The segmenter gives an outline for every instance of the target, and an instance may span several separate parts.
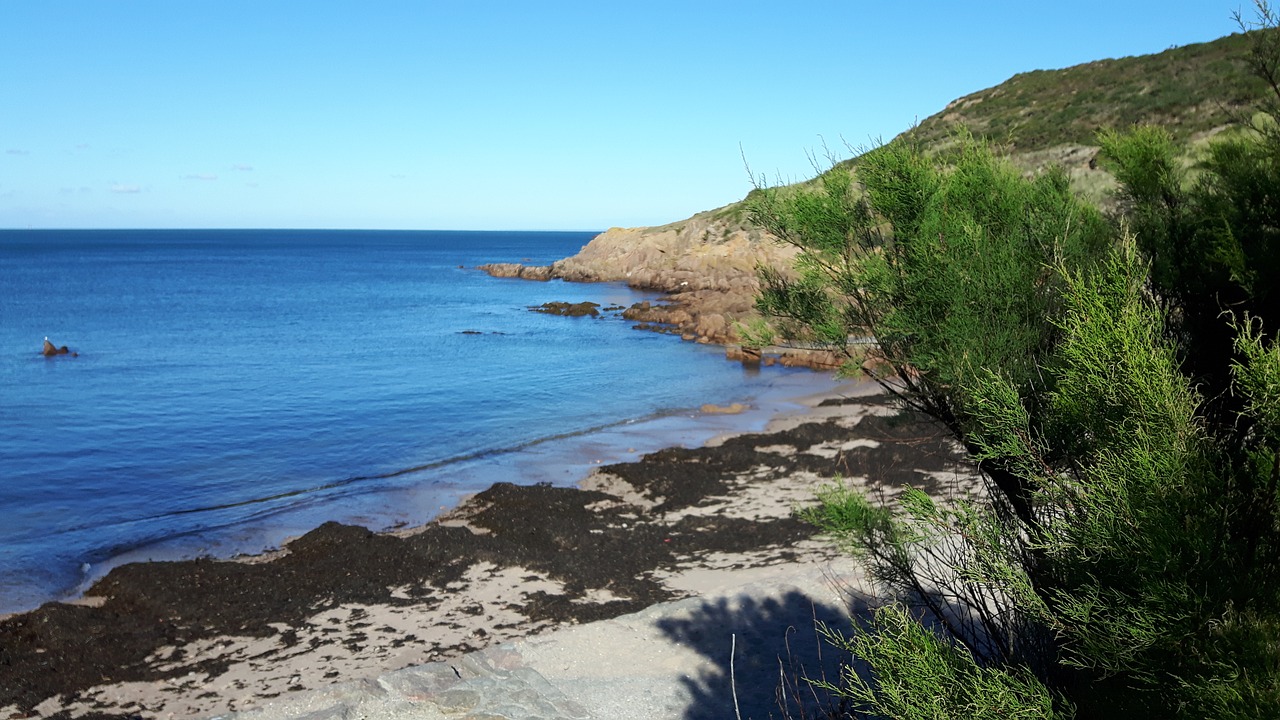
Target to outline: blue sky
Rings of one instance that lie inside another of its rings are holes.
[[[755,173],[786,180],[811,176],[808,151],[888,139],[958,97],[999,83],[1018,72],[1151,52],[1230,34],[1238,5],[1211,1],[943,2],[630,2],[385,2],[0,0],[0,227],[241,227],[457,229],[586,229],[666,223],[740,199],[751,188],[739,148]]]

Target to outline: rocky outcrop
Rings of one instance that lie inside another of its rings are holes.
[[[576,303],[572,303],[561,301],[555,301],[528,308],[535,312],[570,317],[581,317],[585,316],[598,317],[600,313],[598,303],[587,301]]]
[[[781,365],[785,367],[807,367],[817,370],[838,370],[850,359],[830,350],[811,348],[780,346],[773,346],[765,348],[755,348],[732,345],[726,348],[726,359],[742,363],[748,366],[766,366]]]
[[[479,266],[479,268],[494,277],[513,278],[541,281],[547,281],[553,279],[552,266],[527,266],[516,263],[497,263]]]
[[[739,342],[736,324],[758,317],[753,305],[759,289],[757,270],[762,265],[786,270],[790,268],[796,252],[759,230],[741,222],[741,208],[737,205],[699,214],[687,220],[659,227],[633,228],[613,228],[595,237],[578,254],[547,266],[527,266],[516,264],[490,264],[479,268],[494,276],[539,280],[557,278],[575,282],[624,282],[634,288],[668,293],[665,303],[632,307],[623,315],[637,322],[639,327],[676,333],[686,340],[722,344]]]
[[[41,354],[47,358],[62,355],[69,355],[73,357],[78,356],[78,353],[71,352],[67,346],[56,347],[46,336],[43,342]]]
[[[543,267],[506,263],[480,266],[492,276],[538,280],[561,279],[574,282],[624,282],[634,288],[667,293],[661,302],[640,302],[621,312],[638,329],[674,334],[687,341],[726,345],[726,358],[747,365],[776,365],[832,370],[840,367],[847,358],[827,350],[799,347],[743,348],[737,327],[760,317],[754,305],[759,289],[758,269],[764,265],[789,274],[797,251],[742,221],[740,204],[700,214],[682,222],[650,228],[613,228],[595,237],[575,255]],[[568,303],[549,303],[533,310],[567,315],[592,313],[574,313]]]
[[[789,268],[795,252],[778,243],[758,229],[744,226],[722,211],[701,214],[682,222],[654,228],[613,228],[595,238],[577,254],[551,266],[556,277],[572,281],[622,281],[635,287],[677,294],[711,291],[716,293],[754,296],[758,289],[757,269],[761,264]]]

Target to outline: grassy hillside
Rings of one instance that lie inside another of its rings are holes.
[[[999,85],[958,99],[901,136],[929,147],[946,146],[958,128],[965,127],[974,135],[1008,147],[1012,154],[1023,155],[1067,145],[1092,145],[1099,128],[1125,128],[1138,124],[1165,125],[1178,141],[1190,143],[1225,126],[1251,106],[1266,89],[1262,82],[1251,76],[1246,65],[1250,39],[1242,33],[1209,42],[1173,48],[1157,54],[1096,61],[1060,70],[1040,70],[1018,74]]]
[[[1241,118],[1247,118],[1268,89],[1246,67],[1251,38],[1240,32],[1209,42],[1176,47],[1157,54],[1100,60],[1059,70],[1036,70],[1015,75],[1004,83],[954,100],[943,109],[895,138],[892,142],[917,142],[930,152],[946,152],[962,130],[1003,148],[1013,163],[1029,172],[1051,165],[1064,165],[1078,194],[1105,205],[1114,180],[1097,162],[1096,134],[1103,128],[1123,129],[1138,124],[1156,124],[1166,127],[1185,148],[1184,160],[1190,164],[1206,142]],[[735,227],[747,222],[743,201],[700,214]],[[798,191],[813,182],[797,183]],[[857,157],[844,162],[857,165]]]
[[[1248,117],[1268,90],[1247,68],[1251,37],[1239,32],[1214,41],[1177,47],[1156,54],[1095,61],[1059,70],[1038,70],[1017,74],[1002,84],[959,98],[890,142],[919,142],[927,152],[943,153],[955,144],[958,133],[964,131],[1000,146],[1015,165],[1030,173],[1053,164],[1065,167],[1076,192],[1093,202],[1108,206],[1115,181],[1105,166],[1097,162],[1096,134],[1103,128],[1123,129],[1138,124],[1164,125],[1185,149],[1183,160],[1190,165],[1210,138],[1231,128],[1233,121]],[[645,231],[652,233],[697,234],[700,243],[721,244],[740,233],[754,242],[764,238],[761,229],[751,226],[745,200]],[[791,186],[799,193],[814,185],[814,179]],[[842,162],[856,166],[858,157]]]

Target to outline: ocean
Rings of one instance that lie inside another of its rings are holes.
[[[494,482],[574,484],[595,466],[675,444],[695,445],[724,432],[759,429],[793,399],[832,387],[831,377],[805,370],[748,370],[724,359],[722,350],[632,328],[622,317],[570,318],[532,313],[527,307],[555,300],[625,305],[658,297],[616,284],[543,283],[491,278],[473,267],[486,262],[546,263],[576,253],[594,233],[268,230],[0,230],[0,613],[30,609],[45,601],[72,597],[121,562],[262,552],[331,519],[380,529],[420,524]],[[752,410],[739,416],[703,415],[699,405],[750,402]],[[45,337],[79,354],[45,359],[39,351]]]

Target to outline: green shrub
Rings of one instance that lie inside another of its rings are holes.
[[[752,203],[756,221],[802,250],[795,280],[767,274],[759,308],[841,348],[850,334],[873,334],[883,362],[872,374],[907,404],[941,419],[971,452],[987,480],[987,498],[941,506],[910,490],[891,512],[844,488],[826,491],[809,517],[865,559],[872,577],[895,601],[842,645],[872,672],[869,678],[851,673],[840,690],[868,714],[889,717],[1025,716],[1280,717],[1280,348],[1276,343],[1280,214],[1280,131],[1265,122],[1212,146],[1191,176],[1177,164],[1169,135],[1143,128],[1101,139],[1123,191],[1124,223],[1118,227],[1072,197],[1061,172],[1025,178],[978,143],[963,138],[945,166],[902,142],[883,147],[823,176],[817,193],[761,192]]]

